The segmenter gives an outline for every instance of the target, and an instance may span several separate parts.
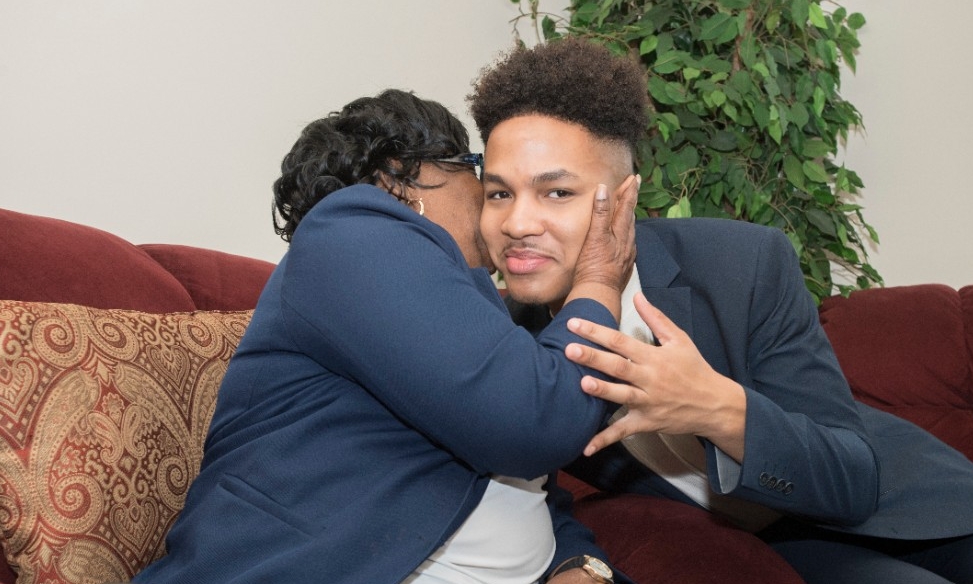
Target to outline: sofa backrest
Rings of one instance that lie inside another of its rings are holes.
[[[201,248],[164,244],[135,245],[117,236],[98,229],[52,218],[47,218],[0,209],[0,298],[25,301],[70,303],[99,308],[116,308],[158,313],[199,310],[239,310],[252,308],[274,266],[268,262]]]
[[[846,298],[834,297],[824,300],[820,310],[820,318],[856,398],[867,404],[890,412],[918,424],[973,459],[973,285],[958,290],[939,284],[923,284],[856,291]]]

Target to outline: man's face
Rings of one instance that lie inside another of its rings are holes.
[[[480,230],[494,264],[503,275],[509,295],[517,301],[533,304],[546,304],[555,312],[560,309],[573,284],[574,271],[590,222],[594,195],[598,184],[605,184],[611,193],[628,175],[632,166],[631,158],[625,147],[598,139],[581,126],[541,115],[526,115],[509,119],[496,126],[490,135],[486,147],[483,178],[485,202],[480,219]]]

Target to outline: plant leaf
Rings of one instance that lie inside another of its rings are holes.
[[[821,163],[815,160],[807,160],[803,162],[802,167],[803,174],[810,180],[821,183],[828,183],[830,177],[829,175]]]
[[[672,198],[668,192],[662,189],[656,188],[651,186],[647,189],[643,186],[642,190],[639,194],[639,206],[648,209],[660,209],[671,202]]]
[[[670,82],[665,84],[665,94],[671,101],[671,103],[684,103],[688,102],[687,89],[680,84],[674,82]]]
[[[796,157],[792,155],[787,155],[784,160],[784,172],[786,177],[790,183],[801,190],[805,190],[805,179],[801,161]]]
[[[766,29],[769,33],[773,33],[778,27],[780,23],[781,15],[779,10],[773,10],[768,13],[764,23]]]
[[[789,109],[789,118],[791,122],[800,128],[803,128],[809,121],[810,117],[807,109],[801,102],[795,102]]]
[[[640,50],[639,48],[640,55],[645,55],[650,53],[655,50],[659,43],[659,38],[654,35],[643,38],[640,44]]]
[[[811,3],[809,6],[809,17],[811,24],[820,29],[827,29],[827,23],[822,9],[820,5],[816,3]]]
[[[783,134],[783,130],[781,122],[778,118],[775,120],[771,120],[768,125],[767,130],[772,139],[779,145],[781,142]]]
[[[818,158],[826,156],[831,152],[831,148],[821,139],[813,139],[805,142],[802,151],[802,155],[806,158]]]
[[[663,104],[671,105],[677,103],[669,98],[666,90],[667,84],[664,78],[657,76],[650,76],[648,83],[649,92],[653,99]]]
[[[791,0],[791,9],[790,14],[792,22],[796,25],[803,28],[809,17],[809,5],[808,0]]]
[[[686,197],[680,197],[677,203],[669,208],[666,213],[667,218],[684,218],[691,217],[692,213],[689,199]]]
[[[715,132],[708,145],[715,150],[721,152],[730,152],[736,150],[737,146],[737,140],[735,135],[731,132],[723,130]]]
[[[684,53],[680,51],[670,51],[661,55],[660,54],[652,68],[658,73],[664,75],[676,72],[682,68]]]
[[[850,29],[854,30],[858,30],[862,28],[866,23],[865,17],[859,13],[852,13],[848,18],[847,24]]]
[[[837,236],[834,222],[829,214],[819,209],[810,209],[806,214],[808,221],[824,233],[833,237]]]
[[[700,28],[700,32],[698,36],[698,40],[714,40],[720,37],[725,31],[727,27],[735,24],[731,16],[726,13],[718,12],[702,22]]]
[[[813,93],[813,104],[814,112],[818,117],[822,116],[826,100],[826,96],[824,91],[819,87],[815,87]]]

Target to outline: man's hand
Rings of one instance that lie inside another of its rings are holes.
[[[619,382],[606,382],[587,375],[582,380],[582,389],[588,394],[627,406],[628,413],[591,439],[584,452],[588,456],[630,435],[641,432],[659,432],[667,434],[692,434],[706,438],[739,463],[743,461],[746,406],[746,395],[741,385],[711,369],[688,335],[638,293],[635,300],[636,310],[661,344],[656,346],[645,343],[618,331],[576,318],[568,321],[568,329],[608,350],[600,350],[574,343],[565,348],[565,355],[575,362],[602,372]]]

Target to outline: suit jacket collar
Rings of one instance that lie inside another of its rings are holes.
[[[645,223],[636,232],[637,255],[636,262],[643,293],[648,301],[662,311],[671,320],[692,338],[692,312],[690,287],[672,285],[680,273],[680,267],[671,255],[662,241]]]
[[[637,230],[636,235],[637,254],[636,263],[638,267],[639,275],[643,288],[667,288],[680,273],[680,267],[669,253],[664,244],[657,234],[650,229],[648,224],[641,224]]]

